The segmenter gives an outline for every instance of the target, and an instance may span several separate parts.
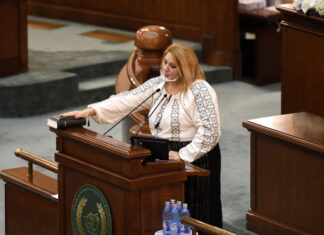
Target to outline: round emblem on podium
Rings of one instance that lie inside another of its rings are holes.
[[[72,207],[72,221],[73,233],[76,235],[112,235],[112,224],[111,215],[110,211],[109,206],[102,192],[96,187],[92,185],[84,185],[77,191],[74,197]]]

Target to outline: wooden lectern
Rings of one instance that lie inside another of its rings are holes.
[[[251,209],[246,213],[247,229],[262,234],[324,234],[324,122],[324,118],[305,112],[256,119],[243,122],[243,126],[247,128],[251,133]]]
[[[282,114],[305,111],[324,117],[324,98],[323,94],[324,86],[324,68],[323,64],[324,58],[324,17],[319,17],[309,16],[295,10],[292,4],[284,4],[277,7],[281,14],[283,21],[281,22],[282,30],[282,56],[281,69],[282,73],[281,96],[281,110]]]
[[[86,234],[105,234],[109,235],[140,234],[152,234],[162,228],[162,213],[164,202],[173,199],[184,201],[184,183],[189,175],[204,176],[209,175],[209,171],[192,165],[174,161],[148,162],[143,166],[143,160],[150,155],[150,151],[139,146],[133,146],[114,139],[80,127],[61,130],[49,128],[57,134],[57,151],[54,158],[60,163],[56,164],[23,150],[17,149],[15,154],[28,162],[28,168],[24,167],[4,170],[0,172],[0,176],[6,183],[5,188],[6,206],[6,235],[27,234],[51,234],[55,235]],[[58,180],[33,170],[33,163],[57,174]]]
[[[139,146],[133,146],[114,139],[110,137],[102,135],[81,127],[62,130],[50,129],[57,134],[57,152],[54,159],[59,163],[58,172],[59,216],[59,230],[60,234],[73,234],[72,223],[72,205],[76,194],[81,187],[85,185],[92,185],[98,188],[105,197],[110,209],[112,224],[112,234],[116,235],[133,234],[153,234],[162,227],[162,211],[164,206],[164,202],[173,198],[184,201],[184,183],[187,178],[187,174],[184,170],[186,166],[181,162],[152,162],[142,166],[142,161],[148,156],[150,156],[150,151]]]

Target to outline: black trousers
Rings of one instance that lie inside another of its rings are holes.
[[[200,177],[196,176],[189,176],[185,184],[185,200],[188,204],[191,216],[192,217],[207,223],[221,228],[223,227],[222,218],[221,191],[220,177],[221,169],[221,155],[219,145],[218,143],[212,150],[205,155],[193,162],[192,164],[199,167],[210,170],[211,174],[210,176],[204,176]],[[171,150],[177,151],[181,148],[185,146],[191,142],[171,142],[169,146]]]

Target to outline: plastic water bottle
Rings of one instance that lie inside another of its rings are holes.
[[[163,235],[170,235],[170,223],[171,211],[170,202],[168,201],[166,201],[165,204],[163,211],[162,218],[163,216]]]
[[[182,209],[182,207],[181,203],[182,205],[181,201],[177,201],[177,208],[179,216],[178,219],[179,220],[178,223],[178,234],[180,234],[181,224],[181,215],[180,217]]]
[[[182,209],[181,201],[177,201],[177,208],[180,216]]]
[[[190,226],[187,224],[185,224],[181,223],[180,230],[180,235],[190,235]],[[183,207],[181,213],[181,218],[183,215],[190,216],[190,213],[188,209],[188,205],[187,203],[183,203]]]
[[[175,199],[170,199],[170,205],[173,206],[171,205],[175,203]]]
[[[170,223],[170,235],[178,235],[178,230],[179,218],[180,216],[177,208],[177,204],[172,204],[171,214]]]

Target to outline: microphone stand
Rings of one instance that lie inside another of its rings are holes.
[[[155,111],[157,108],[167,96],[167,94],[164,94],[162,98],[158,104],[156,106],[149,116],[148,116],[142,124],[138,129],[136,132],[135,136],[137,136],[139,132],[143,127],[144,125]]]
[[[105,135],[110,131],[117,125],[132,113],[145,102],[155,94],[158,92],[160,92],[161,89],[159,87],[158,89],[145,99],[138,105],[133,109],[126,115],[116,123],[103,134]]]

